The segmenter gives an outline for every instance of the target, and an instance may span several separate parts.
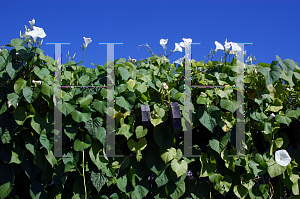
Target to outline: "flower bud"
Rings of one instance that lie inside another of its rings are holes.
[[[274,113],[272,113],[269,118],[268,120],[270,120],[276,116]]]
[[[168,87],[166,83],[163,83],[162,86],[163,89],[166,90],[168,89]]]

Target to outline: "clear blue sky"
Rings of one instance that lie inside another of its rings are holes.
[[[160,39],[168,39],[167,52],[175,48],[175,42],[181,42],[183,38],[192,38],[193,42],[201,42],[201,45],[192,45],[192,58],[198,61],[204,60],[212,48],[215,49],[215,40],[224,45],[225,38],[233,42],[253,42],[253,45],[246,47],[247,55],[253,54],[259,62],[271,63],[278,55],[283,59],[292,59],[299,63],[300,29],[300,1],[257,0],[228,0],[224,1],[218,0],[201,1],[197,0],[170,0],[166,1],[160,0],[132,0],[124,1],[68,0],[59,1],[50,0],[37,1],[29,0],[13,0],[11,1],[1,1],[0,40],[0,46],[10,43],[10,39],[19,38],[20,29],[24,34],[24,25],[30,26],[28,21],[35,19],[35,26],[43,28],[46,34],[41,48],[45,51],[44,54],[54,57],[54,46],[45,43],[59,42],[72,43],[68,45],[62,45],[62,64],[67,62],[66,54],[70,50],[70,58],[76,53],[74,61],[79,62],[82,58],[82,51],[80,47],[84,42],[83,37],[89,37],[93,40],[88,46],[84,55],[84,67],[95,68],[91,63],[103,65],[106,61],[106,46],[98,43],[113,42],[120,42],[124,45],[115,45],[115,59],[131,57],[138,60],[151,56],[146,47],[142,46],[138,51],[139,45],[148,43],[156,55],[163,52],[163,48],[159,43]],[[184,56],[184,52],[174,52],[169,58],[172,62]],[[214,57],[213,61],[219,60],[224,54],[220,49]]]

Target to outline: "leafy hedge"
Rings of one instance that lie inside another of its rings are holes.
[[[299,174],[300,154],[299,147],[300,107],[300,68],[290,59],[281,60],[278,56],[271,64],[262,63],[245,65],[245,153],[254,157],[228,157],[236,154],[235,141],[236,89],[232,87],[220,88],[192,88],[193,125],[193,154],[200,158],[183,157],[183,131],[175,138],[168,117],[171,102],[178,102],[181,110],[183,130],[185,130],[183,117],[184,93],[184,63],[177,66],[164,57],[153,56],[133,63],[122,58],[115,61],[115,112],[107,114],[114,115],[116,124],[116,153],[125,157],[99,157],[105,155],[106,137],[106,89],[97,87],[93,88],[62,88],[63,154],[68,156],[61,158],[45,155],[53,155],[54,131],[54,75],[55,67],[53,58],[44,55],[41,49],[30,44],[29,39],[13,39],[6,47],[14,47],[10,51],[4,48],[0,53],[0,144],[0,198],[142,198],[214,198],[277,198],[299,195]],[[234,85],[237,74],[237,61],[234,57],[231,63],[196,61],[192,59],[192,85]],[[82,85],[105,86],[107,63],[94,69],[87,68],[73,61],[69,61],[62,66],[61,85]],[[149,104],[151,113],[151,127],[143,129],[140,109],[142,104]],[[286,150],[292,159],[287,166],[280,166],[275,160],[275,152],[278,148]],[[167,84],[168,90],[162,89],[163,82]]]

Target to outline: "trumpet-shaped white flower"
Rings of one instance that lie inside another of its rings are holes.
[[[255,75],[257,75],[257,70],[255,69],[254,73],[255,71]]]
[[[160,41],[160,45],[164,46],[163,47],[164,50],[165,48],[166,43],[167,45],[168,40],[169,39],[161,39]]]
[[[182,65],[184,58],[183,56],[182,58],[180,58],[174,62],[172,63],[176,63]]]
[[[286,150],[279,150],[275,152],[275,160],[278,164],[282,166],[286,166],[291,162],[291,158]]]
[[[232,51],[239,52],[243,51],[242,50],[240,46],[236,43],[232,42],[230,42],[230,43],[232,47]]]
[[[226,53],[227,52],[228,52],[230,48],[231,44],[231,42],[227,43],[227,38],[225,41],[225,45],[224,45]]]
[[[223,48],[222,44],[218,43],[220,42],[215,41],[216,48],[215,51],[220,50],[218,49],[224,50],[224,46]]]
[[[46,35],[43,29],[44,28],[38,28],[40,27],[33,26],[33,30],[29,32],[24,33],[26,34],[26,36],[28,35],[34,38],[35,41],[37,37],[42,38],[44,38]]]
[[[179,45],[184,48],[185,47],[185,43],[184,42],[180,42],[180,44]]]
[[[31,28],[32,30],[34,23],[35,25],[35,20],[34,19],[31,21],[29,21]]]
[[[192,39],[190,38],[183,38],[184,44],[186,45],[190,45],[192,43]]]
[[[162,86],[163,89],[166,90],[168,89],[168,87],[166,83],[163,83]]]
[[[32,80],[32,83],[41,85],[41,81],[38,81]]]
[[[87,48],[88,44],[92,42],[91,38],[89,38],[83,37],[85,43],[84,44],[84,48]]]
[[[269,118],[268,120],[270,120],[276,116],[274,113],[272,113]]]
[[[180,45],[181,44],[175,43],[175,50],[174,48],[173,52],[178,51],[182,52],[182,49]]]

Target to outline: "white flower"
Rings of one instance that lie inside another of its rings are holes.
[[[35,20],[34,19],[31,21],[29,21],[31,28],[32,30],[34,23],[35,25]]]
[[[180,46],[185,48],[189,46],[190,44],[191,46],[192,40],[193,39],[187,38],[183,38],[183,41],[185,42],[182,42],[179,44]]]
[[[25,33],[27,37],[28,35],[33,37],[35,41],[37,37],[42,38],[44,38],[46,35],[43,29],[35,26],[33,26],[33,30]]]
[[[291,162],[291,158],[286,150],[279,150],[275,152],[275,160],[278,164],[282,166],[286,166]]]
[[[228,52],[231,45],[231,42],[227,43],[227,38],[225,41],[225,45],[224,45],[226,53],[227,52]]]
[[[274,113],[272,113],[269,118],[268,120],[270,120],[276,116]]]
[[[92,42],[91,38],[89,38],[83,37],[85,43],[84,44],[84,48],[87,48],[88,44]]]
[[[41,82],[42,81],[38,81],[32,80],[32,83],[37,84],[39,84],[40,86]]]
[[[186,45],[190,45],[192,43],[192,39],[190,38],[183,38],[183,40],[185,44]]]
[[[175,50],[174,48],[173,52],[178,51],[182,52],[182,49],[178,43],[175,43]]]
[[[164,46],[163,47],[164,50],[165,48],[166,43],[167,45],[168,40],[169,39],[161,39],[160,41],[160,45]]]
[[[182,47],[185,47],[185,43],[184,42],[180,42],[180,44],[178,44]]]
[[[257,70],[255,68],[255,75],[257,75]]]
[[[249,56],[246,61],[246,63],[252,63],[252,59],[251,56]]]
[[[230,42],[230,43],[232,47],[232,51],[241,52],[242,50],[240,46],[236,43],[232,42]]]
[[[222,44],[218,43],[220,42],[215,41],[215,43],[216,47],[215,52],[220,49],[223,50],[224,50],[224,46],[223,48]]]
[[[166,83],[163,83],[162,86],[163,89],[166,90],[168,89],[168,87]]]
[[[182,65],[183,59],[184,61],[184,57],[183,57],[181,58],[180,58],[174,62],[172,63],[176,63]]]

